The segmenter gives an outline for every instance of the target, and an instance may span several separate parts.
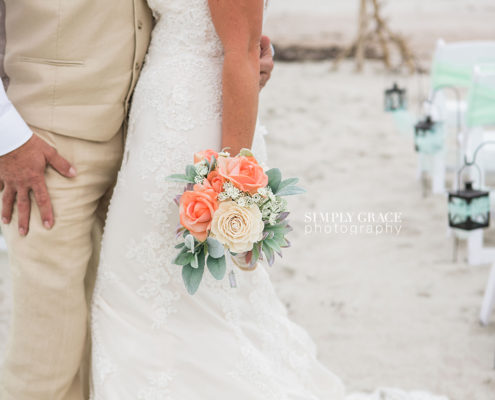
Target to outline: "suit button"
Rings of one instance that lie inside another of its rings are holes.
[[[143,26],[143,22],[140,20],[138,20],[137,23],[137,28],[140,30],[142,30]]]
[[[135,66],[135,70],[138,71],[139,71],[141,66],[139,62],[136,62]]]

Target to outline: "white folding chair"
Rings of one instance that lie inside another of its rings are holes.
[[[479,186],[486,189],[486,172],[495,172],[495,130],[488,129],[495,126],[495,63],[491,64],[480,64],[474,67],[473,77],[468,99],[468,104],[466,112],[466,127],[463,133],[462,152],[470,162],[478,149],[476,163],[480,168]],[[473,266],[495,262],[495,247],[484,247],[483,242],[484,235],[481,229],[468,234],[467,241],[468,263]],[[479,147],[484,143],[483,148]]]
[[[436,113],[435,117],[443,123],[446,132],[453,130],[460,136],[456,138],[456,145],[455,160],[453,168],[457,169],[460,163],[462,155],[460,148],[463,140],[461,134],[464,130],[467,105],[465,94],[471,85],[474,65],[495,62],[495,41],[470,41],[449,43],[439,40],[433,57],[431,79],[431,91],[428,102],[432,112]],[[446,157],[449,150],[446,145],[446,150],[431,156],[429,161],[424,157],[420,158],[419,172],[425,171],[424,164],[429,165],[432,177],[432,193],[445,193],[445,178],[447,166]],[[455,95],[455,99],[446,96],[450,93]]]
[[[483,325],[487,325],[489,322],[489,317],[495,305],[495,262],[491,268],[487,285],[484,295],[481,308],[480,315],[480,321]]]

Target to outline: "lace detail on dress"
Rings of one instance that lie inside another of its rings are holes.
[[[167,176],[182,170],[192,161],[192,147],[188,138],[189,132],[206,124],[220,124],[222,107],[221,97],[223,50],[211,20],[207,0],[175,0],[168,1],[150,0],[149,4],[159,18],[154,30],[146,62],[134,93],[133,104],[130,115],[125,162],[139,168],[140,179],[153,183],[141,194],[146,206],[144,211],[152,221],[144,237],[132,239],[128,245],[127,258],[141,267],[142,273],[138,278],[142,283],[137,292],[139,296],[150,302],[153,328],[162,328],[170,315],[177,312],[176,304],[181,296],[177,285],[171,281],[180,282],[180,268],[172,264],[175,239],[174,232],[178,221],[177,208],[172,199],[182,190],[182,185],[167,181]],[[128,171],[124,167],[119,176],[119,184],[126,185]],[[148,126],[150,131],[146,133],[146,139],[141,139],[143,126]]]
[[[165,324],[169,315],[177,312],[176,304],[180,298],[180,294],[172,289],[176,286],[171,283],[171,275],[170,270],[166,266],[171,263],[171,254],[173,254],[173,246],[167,246],[164,242],[163,236],[156,232],[152,232],[144,238],[139,244],[131,242],[126,257],[141,266],[143,272],[138,278],[142,282],[136,294],[150,301],[152,310],[150,314],[152,321],[152,327],[156,329],[162,328]],[[176,268],[177,276],[180,270]]]
[[[117,277],[112,272],[108,271],[108,267],[102,259],[98,271],[98,278],[95,285],[92,303],[92,313],[91,317],[92,321],[92,327],[91,331],[92,339],[92,352],[93,376],[94,383],[101,385],[107,377],[116,371],[116,366],[112,361],[110,357],[106,354],[101,334],[99,320],[100,314],[100,309],[103,305],[101,298],[101,293],[103,292],[115,282],[117,281]]]
[[[249,299],[252,309],[253,323],[255,323],[260,334],[261,344],[256,348],[249,341],[243,340],[241,350],[242,358],[236,369],[231,375],[243,380],[248,380],[257,386],[265,394],[267,399],[280,400],[288,399],[288,392],[284,382],[291,382],[293,391],[294,386],[303,385],[299,388],[309,400],[319,400],[312,394],[311,379],[311,367],[316,361],[315,346],[304,330],[294,324],[289,320],[285,310],[276,296],[266,271],[260,270],[254,272],[253,276],[245,279],[251,279],[251,286],[254,288],[249,295]]]
[[[175,376],[174,373],[168,372],[162,372],[160,373],[152,374],[148,376],[148,386],[145,388],[139,391],[137,400],[174,400],[170,394],[170,390],[169,385]]]

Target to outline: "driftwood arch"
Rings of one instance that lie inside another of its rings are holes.
[[[360,72],[363,68],[365,56],[365,51],[368,46],[373,46],[379,48],[381,52],[381,57],[386,68],[390,70],[394,68],[391,58],[391,50],[394,46],[398,50],[401,60],[399,67],[405,65],[412,74],[416,69],[415,58],[405,38],[399,34],[391,31],[382,13],[382,9],[383,3],[376,0],[360,0],[357,37],[350,45],[341,51],[334,61],[333,70],[337,69],[342,60],[353,55],[354,55],[356,63],[356,71]]]

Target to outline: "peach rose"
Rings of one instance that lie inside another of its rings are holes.
[[[262,168],[253,157],[240,156],[235,158],[225,157],[220,157],[217,162],[217,170],[219,174],[228,180],[239,189],[250,194],[255,194],[259,188],[267,187],[268,181],[268,177]]]
[[[201,151],[194,154],[194,162],[195,164],[205,159],[210,163],[211,161],[212,156],[214,156],[217,160],[218,158],[218,153],[213,150],[209,149],[207,150]]]
[[[219,193],[223,191],[223,185],[226,180],[223,176],[222,176],[216,171],[211,171],[207,177],[207,179],[210,184],[217,193]]]
[[[180,222],[198,241],[202,242],[206,240],[211,226],[211,222],[215,211],[218,209],[217,192],[208,184],[206,185],[195,185],[193,191],[187,191],[183,193],[180,199],[179,206]]]

